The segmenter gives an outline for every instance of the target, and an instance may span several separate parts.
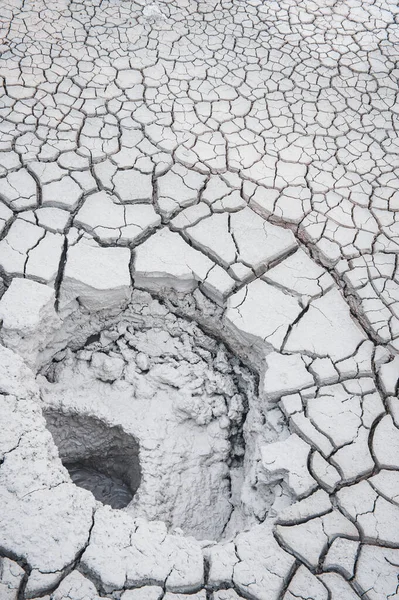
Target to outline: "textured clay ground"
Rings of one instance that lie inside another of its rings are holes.
[[[399,101],[399,6],[391,0],[157,0],[0,0],[0,600],[239,600],[399,600]]]

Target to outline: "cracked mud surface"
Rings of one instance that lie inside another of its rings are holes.
[[[0,0],[0,415],[0,595],[1,599],[116,600],[383,600],[399,598],[399,272],[398,68],[398,3],[379,0],[268,1],[120,0]]]

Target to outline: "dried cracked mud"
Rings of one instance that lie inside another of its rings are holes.
[[[390,0],[156,0],[0,0],[0,600],[392,600],[399,599],[399,147],[398,138],[399,6]]]

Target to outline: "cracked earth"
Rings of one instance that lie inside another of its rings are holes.
[[[399,6],[391,0],[134,0],[0,0],[0,569],[0,600],[357,600],[399,600],[399,146],[398,142]]]

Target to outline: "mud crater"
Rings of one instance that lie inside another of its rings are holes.
[[[275,415],[269,422],[268,414],[258,395],[258,375],[236,356],[217,338],[205,333],[196,323],[176,314],[148,293],[136,291],[128,308],[116,318],[90,324],[87,320],[83,327],[85,342],[75,349],[72,344],[55,354],[38,376],[48,427],[58,448],[60,456],[74,483],[92,492],[97,500],[116,509],[124,509],[136,517],[162,520],[172,529],[178,529],[199,539],[224,539],[265,518],[275,499],[277,485],[263,485],[257,471],[259,441],[277,439],[285,428],[281,418]]]

